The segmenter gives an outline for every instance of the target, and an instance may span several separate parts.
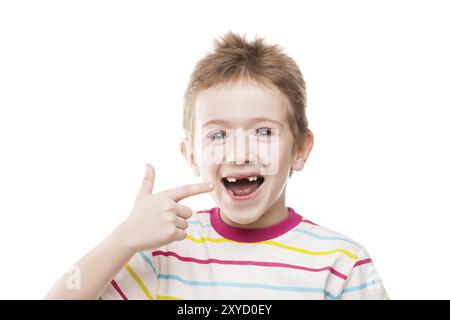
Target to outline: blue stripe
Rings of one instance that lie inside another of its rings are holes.
[[[188,221],[188,224],[193,224],[194,226],[194,224],[198,225],[198,224],[202,226],[200,227],[211,227],[211,224],[202,224],[202,222],[200,221]]]
[[[382,283],[380,279],[376,279],[378,280],[373,280],[356,286],[345,288],[342,292],[337,298],[338,299],[340,299],[342,295],[346,294],[347,293],[362,290],[371,286]]]
[[[175,275],[167,274],[159,274],[157,279],[175,280],[187,285],[196,286],[223,286],[227,287],[250,288],[256,288],[274,290],[280,291],[309,292],[314,292],[323,293],[332,299],[337,299],[334,295],[325,290],[321,288],[292,287],[270,285],[254,283],[228,282],[210,281],[212,282],[187,280],[182,278]]]
[[[153,271],[156,275],[158,274],[156,269],[153,265],[150,259],[141,251],[139,251],[139,254],[147,264],[149,264]]]
[[[300,229],[291,229],[291,231],[298,232],[323,240],[340,240],[348,242],[358,247],[360,247],[360,245],[348,239],[340,237],[336,237],[322,236],[316,234],[309,231],[304,230]]]
[[[227,287],[250,288],[257,288],[273,290],[282,291],[307,292],[313,292],[324,293],[328,297],[332,299],[336,299],[336,296],[324,289],[320,288],[293,287],[283,286],[268,285],[264,284],[252,283],[228,282],[210,281],[212,282],[189,280],[187,280],[175,275],[169,274],[158,274],[156,270],[148,257],[141,252],[139,252],[141,257],[147,262],[156,274],[157,279],[175,280],[187,285],[198,286],[223,286]]]

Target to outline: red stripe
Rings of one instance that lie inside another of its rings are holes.
[[[118,285],[115,280],[112,280],[111,283],[115,289],[119,294],[122,298],[124,300],[128,300],[128,299],[124,293],[123,292]]]
[[[303,223],[307,223],[318,226],[319,225],[309,220],[305,219],[302,220]]]
[[[355,267],[365,264],[372,262],[372,259],[370,258],[366,258],[368,259],[361,260],[356,262],[354,266]]]
[[[283,263],[273,262],[244,261],[232,260],[209,259],[203,260],[190,257],[183,257],[174,252],[168,251],[158,251],[152,251],[153,256],[161,255],[166,256],[172,256],[182,261],[189,262],[193,262],[201,264],[205,264],[214,263],[229,265],[253,265],[271,267],[283,267],[287,268],[298,269],[307,271],[318,272],[328,270],[336,276],[346,280],[347,276],[339,272],[333,268],[329,266],[317,269]]]

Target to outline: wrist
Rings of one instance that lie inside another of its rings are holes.
[[[104,241],[117,252],[123,253],[123,254],[131,257],[139,251],[133,247],[130,242],[126,232],[126,226],[124,222],[120,223],[108,236]]]

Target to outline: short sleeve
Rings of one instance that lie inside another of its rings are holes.
[[[363,246],[357,255],[357,259],[346,280],[340,294],[336,299],[343,300],[390,300],[379,275],[371,258],[367,250]]]
[[[151,251],[141,251],[132,257],[132,258],[111,281],[107,286],[98,299],[99,300],[150,300],[157,299],[158,286],[157,271],[157,262]]]

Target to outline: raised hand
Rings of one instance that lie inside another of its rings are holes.
[[[134,252],[141,250],[150,250],[175,241],[183,240],[187,235],[186,230],[188,226],[186,219],[192,216],[193,212],[188,206],[178,203],[182,199],[199,194],[209,192],[213,190],[212,184],[206,183],[191,184],[167,190],[157,193],[153,193],[153,188],[155,176],[155,170],[150,164],[146,164],[146,173],[136,197],[132,211],[128,218],[120,224],[116,231],[116,235],[128,248]]]

